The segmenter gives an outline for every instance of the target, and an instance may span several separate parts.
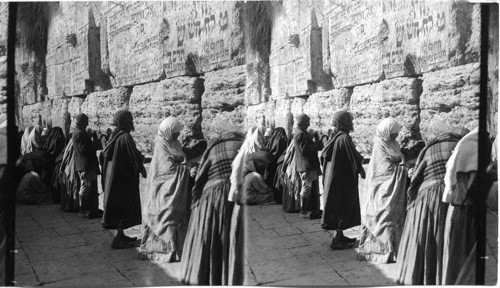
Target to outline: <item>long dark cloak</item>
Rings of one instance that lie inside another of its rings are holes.
[[[274,131],[269,140],[266,146],[266,151],[275,157],[270,164],[264,176],[264,180],[269,187],[278,187],[274,185],[274,184],[278,167],[278,160],[286,150],[288,141],[285,130],[281,127],[277,127]]]
[[[321,223],[323,229],[337,229],[344,230],[355,226],[360,225],[360,207],[358,189],[358,174],[363,170],[362,165],[362,157],[357,151],[350,135],[340,130],[327,144],[322,152],[321,159],[324,174],[323,181],[325,197],[325,207]]]
[[[143,162],[143,157],[137,149],[134,141],[130,134],[124,131],[120,130],[109,140],[104,150],[104,171],[103,175],[104,191],[104,213],[102,221],[103,228],[108,229],[126,229],[136,225],[141,224],[141,207],[139,185],[139,172],[144,169]]]

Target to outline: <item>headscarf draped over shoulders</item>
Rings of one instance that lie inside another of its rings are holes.
[[[185,158],[185,154],[182,150],[182,146],[180,142],[176,139],[172,139],[172,134],[181,132],[183,128],[183,124],[174,117],[170,116],[161,122],[158,129],[156,141],[157,141],[157,146],[160,142],[165,152],[169,154],[169,156],[177,158],[179,157]],[[175,159],[173,160],[179,160]]]

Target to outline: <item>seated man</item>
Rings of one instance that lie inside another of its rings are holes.
[[[18,187],[16,192],[16,196],[18,203],[25,204],[30,204],[34,205],[47,204],[52,203],[52,192],[50,188],[44,182],[41,177],[38,173],[34,171],[30,171],[24,175]]]

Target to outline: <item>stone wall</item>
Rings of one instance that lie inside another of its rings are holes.
[[[352,136],[359,150],[366,156],[370,155],[373,136],[377,125],[385,117],[394,117],[404,126],[398,141],[421,140],[427,141],[436,135],[443,126],[449,129],[460,126],[469,129],[477,128],[479,112],[480,5],[464,2],[423,0],[411,1],[394,0],[386,1],[338,1],[328,0],[312,2],[303,0],[283,2],[281,8],[274,11],[269,66],[270,96],[251,95],[247,104],[247,125],[258,125],[264,117],[274,125],[284,127],[290,134],[296,116],[300,113],[307,113],[311,119],[311,127],[323,134],[328,134],[332,127],[332,114],[339,109],[349,110],[354,116],[354,129]],[[491,29],[490,76],[491,85],[488,98],[490,102],[488,118],[491,127],[496,127],[498,62],[498,34],[498,11],[492,11]]]
[[[311,128],[327,135],[332,128],[332,116],[335,111],[345,109],[352,112],[355,126],[352,136],[360,151],[366,156],[371,153],[371,144],[376,126],[385,116],[396,117],[404,125],[399,140],[429,140],[438,133],[436,123],[453,128],[459,125],[472,130],[478,123],[480,5],[460,1],[404,0],[370,1],[350,0],[294,0],[268,3],[227,1],[137,2],[61,2],[48,27],[48,49],[43,62],[21,48],[17,48],[18,96],[21,127],[40,123],[62,126],[68,133],[77,113],[84,112],[90,115],[90,127],[103,132],[112,124],[112,116],[117,109],[128,108],[134,115],[137,129],[133,134],[141,151],[151,154],[157,126],[166,115],[176,115],[186,125],[181,138],[216,138],[225,130],[243,130],[254,125],[281,126],[290,134],[296,117],[300,112],[311,116]],[[488,121],[490,130],[496,131],[498,87],[498,10],[491,10]],[[261,22],[267,25],[261,26],[265,45],[255,46],[255,30]],[[2,33],[0,28],[0,87],[2,83]],[[268,13],[251,14],[255,7]],[[41,67],[42,74],[33,73]]]
[[[103,133],[112,126],[113,114],[119,109],[129,109],[134,115],[136,129],[133,135],[140,150],[147,155],[152,154],[157,127],[164,117],[171,115],[177,116],[185,126],[181,136],[183,140],[206,137],[212,139],[221,133],[221,124],[231,123],[225,129],[242,129],[244,113],[245,69],[245,54],[241,24],[241,2],[211,2],[199,1],[177,2],[62,2],[57,5],[47,27],[47,52],[44,59],[40,59],[20,46],[16,51],[21,120],[20,127],[38,124],[60,126],[67,134],[71,131],[77,113],[86,113],[89,117],[89,127]],[[0,25],[8,18],[1,17]],[[37,69],[42,72],[34,73]]]
[[[4,122],[7,118],[6,114],[7,98],[6,90],[7,88],[7,62],[6,64],[7,58],[6,56],[7,52],[7,47],[8,13],[8,3],[3,1],[0,5],[0,123]]]

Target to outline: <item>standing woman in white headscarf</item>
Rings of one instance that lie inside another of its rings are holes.
[[[407,168],[405,164],[405,159],[396,140],[402,126],[393,118],[386,118],[377,126],[372,153],[369,165],[364,189],[360,194],[362,235],[359,244],[358,259],[372,261],[378,263],[390,263],[396,261],[397,252],[405,220],[406,203]]]
[[[186,156],[182,150],[182,146],[178,139],[183,126],[176,118],[169,116],[159,126],[155,141],[155,147],[147,181],[147,187],[144,196],[142,214],[144,228],[140,251],[144,258],[166,262],[173,262],[180,261],[189,218],[189,205],[188,200],[190,171],[186,164]]]

